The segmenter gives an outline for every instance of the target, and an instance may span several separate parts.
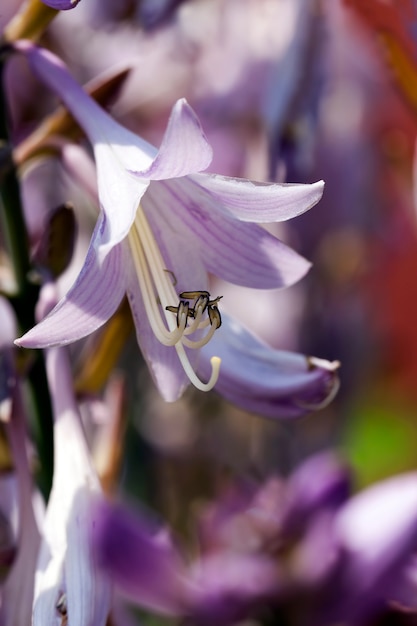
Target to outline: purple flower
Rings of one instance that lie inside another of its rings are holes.
[[[232,550],[227,550],[210,553],[189,564],[162,529],[153,525],[147,515],[136,515],[104,502],[98,502],[94,510],[97,523],[92,541],[98,564],[105,573],[109,573],[124,594],[142,606],[162,614],[173,616],[190,616],[197,624],[229,624],[243,618],[278,590],[280,585],[279,570],[272,558],[263,555],[239,553]]]
[[[19,626],[31,622],[35,569],[40,540],[40,535],[34,509],[35,501],[38,514],[42,509],[41,495],[34,490],[29,464],[26,425],[28,420],[23,399],[22,382],[15,363],[13,345],[17,323],[12,307],[6,299],[0,296],[0,418],[7,437],[12,458],[13,471],[7,471],[7,452],[4,457],[2,475],[0,481],[0,576],[1,580],[0,599],[0,623],[5,626]]]
[[[81,0],[42,0],[42,2],[46,5],[51,7],[57,10],[68,10],[72,9],[76,7],[80,1]]]
[[[139,14],[141,22],[145,28],[152,28],[157,26],[171,15],[175,10],[184,0],[164,0],[156,2],[153,0],[141,0],[139,7]]]
[[[0,622],[5,626],[21,625],[31,623],[35,570],[40,541],[40,535],[34,509],[35,502],[39,513],[43,508],[40,494],[34,491],[28,457],[26,426],[27,417],[24,406],[21,384],[14,371],[11,395],[11,414],[6,418],[2,410],[2,419],[6,424],[6,430],[13,458],[14,472],[2,476],[0,483],[0,527],[1,531],[0,558],[0,570],[2,577],[0,611]],[[14,532],[10,533],[9,520],[14,528]]]
[[[398,583],[405,580],[417,546],[417,473],[412,473],[391,478],[349,498],[350,476],[348,470],[329,452],[308,460],[285,482],[274,477],[258,488],[252,485],[230,491],[200,515],[198,530],[200,553],[188,564],[169,539],[166,531],[157,530],[143,514],[135,517],[120,507],[101,502],[95,505],[94,511],[98,521],[92,547],[99,564],[125,595],[140,605],[157,612],[190,618],[196,624],[231,624],[266,611],[271,616],[276,612],[286,623],[326,626],[336,623],[360,624],[383,609],[391,599],[400,598]]]
[[[212,153],[195,114],[184,100],[178,101],[174,107],[159,151],[115,122],[87,96],[56,57],[24,41],[15,46],[25,53],[33,70],[43,82],[56,92],[83,128],[93,146],[97,168],[100,212],[84,265],[74,285],[48,317],[17,341],[19,346],[42,347],[72,342],[94,331],[113,315],[125,293],[129,299],[136,327],[138,341],[157,385],[166,400],[176,400],[189,381],[202,390],[211,389],[219,376],[219,359],[213,355],[207,383],[202,382],[195,373],[199,349],[209,341],[221,323],[217,300],[208,294],[208,272],[239,285],[261,288],[285,287],[299,280],[309,268],[309,263],[256,223],[280,221],[299,215],[314,205],[322,196],[323,182],[307,185],[258,184],[200,172],[210,164]]]
[[[390,478],[365,490],[353,498],[341,508],[334,521],[333,536],[339,552],[337,567],[334,569],[332,581],[322,592],[318,606],[317,623],[332,623],[347,619],[352,623],[363,623],[365,618],[383,608],[385,603],[396,599],[396,587],[406,574],[408,567],[412,562],[417,548],[417,476],[415,472]]]

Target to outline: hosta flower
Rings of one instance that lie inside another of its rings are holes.
[[[280,571],[273,559],[267,555],[239,552],[231,549],[219,550],[202,556],[189,563],[174,543],[165,528],[155,526],[146,514],[135,516],[129,511],[101,501],[92,509],[97,520],[92,546],[99,568],[109,575],[122,593],[138,605],[160,614],[188,619],[192,624],[226,626],[247,618],[280,589]]]
[[[307,185],[258,184],[200,172],[208,167],[213,154],[195,114],[184,100],[178,101],[174,107],[159,150],[119,125],[88,97],[59,60],[48,52],[21,41],[15,46],[25,53],[33,70],[41,80],[56,92],[82,127],[93,146],[97,169],[100,213],[83,267],[74,285],[48,317],[17,341],[19,346],[42,347],[72,342],[92,332],[109,319],[126,293],[130,302],[140,346],[162,395],[168,400],[177,399],[189,379],[198,388],[205,390],[212,388],[218,377],[220,360],[213,356],[207,382],[202,382],[195,373],[199,348],[207,343],[220,325],[219,299],[208,294],[208,272],[242,286],[261,288],[283,288],[299,280],[309,268],[309,263],[256,223],[280,221],[299,215],[314,205],[322,196],[323,182]]]
[[[55,9],[60,10],[67,10],[75,8],[80,1],[81,0],[42,0],[43,3]]]
[[[33,626],[50,626],[67,622],[76,626],[105,626],[111,602],[111,587],[109,581],[98,571],[90,547],[90,535],[94,533],[96,520],[90,513],[90,501],[101,492],[99,481],[90,457],[73,391],[69,359],[64,348],[52,348],[46,351],[46,367],[54,417],[54,471],[52,488],[46,511],[36,571],[33,607]],[[47,305],[50,295],[48,285],[41,293],[41,305]]]
[[[417,543],[417,476],[415,472],[396,476],[376,484],[349,498],[351,484],[349,471],[330,453],[323,453],[305,461],[286,481],[274,476],[261,485],[245,484],[234,485],[204,510],[200,507],[193,537],[198,536],[198,550],[192,550],[192,559],[186,559],[173,543],[168,541],[166,528],[156,529],[144,513],[135,517],[122,507],[100,502],[93,509],[98,523],[92,542],[99,566],[109,574],[117,587],[127,598],[154,612],[180,617],[193,624],[231,624],[265,615],[270,623],[328,626],[339,624],[356,625],[374,623],[371,619],[398,598],[397,591],[414,560]],[[411,607],[415,606],[415,596],[411,596]]]

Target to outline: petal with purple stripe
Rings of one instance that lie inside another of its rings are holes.
[[[260,223],[268,223],[284,221],[297,216],[309,210],[321,199],[324,188],[324,181],[319,181],[312,184],[267,183],[253,182],[249,180],[230,178],[214,174],[197,174],[190,177],[190,182],[195,185],[193,196],[201,199],[202,204],[208,207],[214,205],[223,210],[230,212],[239,220]]]
[[[207,346],[202,347],[198,372],[204,375],[208,374],[210,357],[214,354],[222,359],[219,379],[216,385],[216,390],[229,400],[249,411],[275,418],[287,418],[298,417],[314,409],[314,405],[330,400],[338,386],[336,371],[339,364],[313,359],[300,354],[273,349],[250,332],[235,320],[224,314],[222,318],[223,322]]]
[[[82,269],[73,286],[47,317],[16,341],[16,345],[31,348],[49,347],[55,345],[63,345],[77,340],[91,333],[105,323],[116,310],[121,301],[126,289],[124,249],[122,243],[107,250],[98,249],[94,244],[100,237],[100,223],[98,223]],[[100,255],[101,250],[104,254]]]
[[[211,199],[209,208],[196,201],[193,195],[193,188],[185,178],[171,181],[151,183],[144,200],[151,196],[155,210],[163,214],[168,225],[173,229],[178,229],[178,223],[189,232],[189,236],[200,246],[204,264],[209,271],[223,279],[239,285],[257,288],[279,288],[293,284],[302,278],[311,266],[309,262],[258,225],[239,222],[232,216],[215,209]]]
[[[208,167],[212,159],[212,149],[202,129],[200,122],[195,113],[184,98],[177,101],[172,110],[167,127],[159,151],[151,165],[146,170],[131,172],[140,177],[157,180],[181,177],[191,173],[202,171]]]

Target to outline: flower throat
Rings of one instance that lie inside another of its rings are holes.
[[[171,280],[172,272],[165,268],[162,256],[142,207],[139,205],[134,222],[128,234],[128,239],[132,254],[135,268],[148,319],[155,336],[162,345],[175,347],[179,359],[185,372],[193,385],[201,391],[208,391],[213,388],[219,377],[220,357],[211,357],[212,372],[209,380],[205,383],[199,379],[190,362],[185,348],[197,349],[207,344],[221,323],[221,316],[217,305],[221,297],[211,299],[208,291],[195,291],[183,292],[177,295]],[[178,306],[173,305],[179,300]]]

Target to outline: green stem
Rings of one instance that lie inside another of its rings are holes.
[[[2,232],[4,233],[5,242],[14,273],[16,289],[9,299],[14,308],[21,332],[25,332],[35,324],[34,313],[39,290],[28,278],[31,267],[29,256],[29,242],[22,207],[19,184],[13,162],[7,122],[8,116],[3,77],[4,71],[4,58],[0,58],[0,143],[7,158],[1,160],[0,183],[0,212]],[[28,374],[28,381],[32,399],[33,419],[33,430],[41,463],[38,475],[38,483],[46,497],[49,493],[52,482],[53,466],[53,428],[52,413],[42,352],[38,351]]]
[[[16,296],[20,296],[26,290],[27,277],[30,267],[28,252],[28,240],[21,208],[19,184],[17,180],[15,170],[12,163],[9,148],[5,147],[3,152],[7,151],[6,162],[2,164],[3,168],[1,179],[0,195],[2,208],[2,229],[5,239],[14,273],[14,277],[16,285]],[[6,113],[4,100],[2,92],[0,103],[0,140],[4,146],[7,146],[7,130],[6,123],[4,118]]]

